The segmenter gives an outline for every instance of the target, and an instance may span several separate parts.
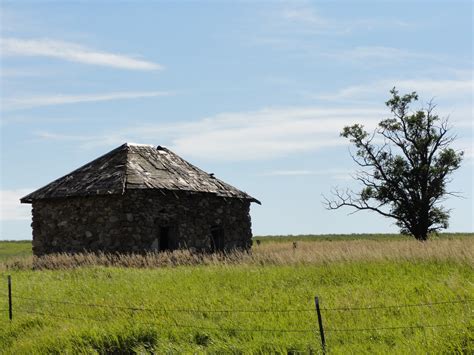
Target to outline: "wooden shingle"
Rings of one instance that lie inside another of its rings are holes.
[[[180,191],[210,193],[223,197],[243,199],[259,203],[259,201],[246,193],[216,178],[211,174],[207,173],[186,161],[168,149],[160,146],[156,147],[149,145],[138,145],[126,143],[104,155],[39,189],[27,195],[20,200],[23,203],[30,203],[35,200],[66,197],[79,196],[117,194],[125,194],[127,190],[138,189],[149,189],[167,191]]]

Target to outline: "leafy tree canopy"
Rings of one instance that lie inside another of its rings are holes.
[[[415,92],[401,96],[395,87],[390,92],[392,96],[386,103],[394,117],[380,121],[375,131],[370,135],[360,123],[345,127],[340,135],[350,140],[355,147],[355,152],[352,156],[355,163],[361,168],[354,177],[363,187],[359,192],[348,190],[333,189],[333,199],[324,198],[327,209],[337,209],[347,206],[360,210],[374,211],[386,217],[393,218],[403,234],[410,234],[419,240],[427,240],[429,234],[448,227],[449,211],[439,205],[447,196],[455,194],[445,189],[450,180],[450,174],[460,167],[463,153],[449,147],[456,137],[449,133],[448,119],[440,117],[434,113],[435,106],[431,101],[426,108],[414,112],[410,112],[410,104],[419,99]]]

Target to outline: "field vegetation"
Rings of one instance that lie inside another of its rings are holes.
[[[26,256],[32,256],[32,245],[31,241],[0,241],[0,262],[4,261],[8,259],[16,258],[20,258]]]
[[[0,349],[7,354],[59,353],[322,353],[313,298],[320,296],[328,353],[380,353],[472,353],[474,349],[474,323],[472,317],[474,293],[474,238],[470,235],[453,235],[422,243],[397,236],[376,238],[366,236],[358,237],[297,238],[296,250],[293,244],[294,239],[280,238],[280,242],[268,239],[253,247],[252,253],[231,253],[227,255],[198,255],[183,251],[168,253],[127,256],[82,254],[73,256],[59,255],[37,259],[30,255],[9,257],[5,250],[12,246],[12,253],[19,253],[15,243],[0,243],[2,252],[0,288]],[[6,275],[11,275],[13,284],[13,321],[8,321]]]

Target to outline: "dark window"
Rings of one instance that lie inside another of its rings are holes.
[[[222,251],[225,249],[224,236],[224,232],[223,228],[218,226],[215,226],[211,228],[211,251],[214,252]]]

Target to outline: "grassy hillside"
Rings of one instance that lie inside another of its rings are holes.
[[[156,256],[115,259],[116,265],[132,265],[137,267],[97,266],[109,265],[105,257],[82,256],[71,263],[61,256],[49,259],[41,265],[57,270],[30,270],[33,265],[30,257],[5,261],[0,266],[3,270],[0,284],[0,348],[7,354],[52,353],[98,353],[128,351],[166,353],[254,353],[321,352],[313,296],[320,296],[329,353],[472,353],[474,346],[473,302],[459,302],[474,298],[474,240],[470,238],[455,238],[424,243],[408,240],[377,240],[301,241],[295,251],[291,242],[266,243],[254,248],[252,255],[231,257],[209,257],[196,260],[185,253]],[[6,310],[6,274],[12,274],[13,288],[14,319],[10,324]]]

